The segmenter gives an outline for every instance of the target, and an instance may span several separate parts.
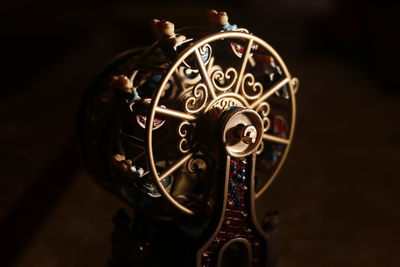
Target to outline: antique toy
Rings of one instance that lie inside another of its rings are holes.
[[[151,27],[158,41],[146,49],[129,51],[116,58],[90,87],[84,98],[80,118],[80,132],[85,162],[88,169],[99,184],[132,206],[135,215],[130,216],[121,209],[114,218],[115,229],[112,238],[113,246],[109,266],[274,266],[276,262],[274,243],[278,213],[272,213],[263,219],[263,226],[256,219],[254,201],[265,191],[276,176],[286,157],[293,136],[295,121],[295,96],[299,81],[291,76],[283,61],[271,46],[245,29],[229,23],[227,13],[213,10],[208,13],[208,27],[188,27],[175,31],[174,24],[166,20],[152,20]]]

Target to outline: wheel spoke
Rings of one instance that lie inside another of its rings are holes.
[[[284,79],[275,85],[271,88],[263,95],[257,100],[250,105],[249,108],[253,109],[258,107],[258,105],[262,103],[264,101],[269,97],[279,90],[290,81],[288,80],[290,79],[286,78]]]
[[[284,138],[279,137],[267,134],[263,134],[263,139],[266,140],[275,142],[283,144],[289,144],[289,140]]]
[[[173,75],[175,82],[181,91],[184,92],[186,89],[178,72],[177,69],[176,69],[173,74]]]
[[[214,64],[214,60],[215,60],[214,56],[212,56],[209,61],[207,68],[207,73],[211,75],[210,71],[212,67]]]
[[[162,173],[159,177],[160,182],[161,181],[163,180],[175,171],[189,160],[193,157],[193,153],[188,153],[190,154],[185,155],[176,162]]]
[[[177,118],[190,121],[192,120],[196,120],[197,118],[196,116],[192,115],[179,111],[167,108],[157,106],[156,105],[155,110],[158,114],[161,114],[174,117]]]
[[[131,135],[127,134],[123,132],[120,132],[120,135],[124,140],[137,147],[144,150],[145,148],[145,144],[144,140],[141,139]]]
[[[210,78],[207,73],[207,71],[205,68],[205,66],[201,58],[200,52],[199,51],[197,47],[195,50],[196,60],[199,67],[200,73],[202,77],[206,84],[212,98],[215,99],[216,97],[216,96],[213,85],[212,84]]]
[[[164,73],[167,69],[168,68],[157,66],[158,65],[146,64],[140,64],[138,67],[138,69],[140,69],[152,72],[158,73],[161,74],[159,73]]]
[[[146,152],[144,149],[143,151],[142,151],[137,155],[130,160],[133,162],[134,162],[144,156],[145,156]]]
[[[253,41],[254,40],[250,39],[246,47],[245,53],[243,56],[242,63],[236,86],[235,91],[233,92],[238,93],[239,91],[240,85],[242,81],[243,76],[249,59],[251,49],[253,45]]]

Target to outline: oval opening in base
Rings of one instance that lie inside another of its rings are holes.
[[[227,242],[221,249],[218,259],[218,267],[251,267],[251,250],[249,242],[245,239],[241,238],[237,238]]]

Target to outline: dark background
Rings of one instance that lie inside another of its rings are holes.
[[[276,48],[286,62],[289,70],[301,80],[298,96],[298,119],[294,143],[281,173],[276,181],[258,202],[259,217],[267,210],[279,209],[281,214],[280,235],[280,266],[313,267],[326,266],[399,266],[400,217],[398,192],[400,183],[400,110],[398,17],[400,9],[396,1],[295,0],[207,1],[102,1],[13,1],[5,0],[0,5],[1,48],[0,134],[1,138],[0,203],[0,266],[104,266],[109,250],[109,236],[112,230],[111,218],[122,203],[98,187],[80,167],[75,131],[75,118],[78,104],[87,84],[115,54],[132,47],[151,44],[154,40],[147,23],[153,18],[169,18],[177,27],[204,24],[206,9],[228,10],[231,22],[247,28]]]

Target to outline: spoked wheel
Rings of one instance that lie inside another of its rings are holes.
[[[215,127],[212,123],[212,114],[236,107],[243,107],[256,111],[262,120],[262,140],[257,149],[257,164],[263,175],[257,178],[255,189],[256,199],[264,192],[275,178],[285,159],[291,143],[295,122],[295,94],[299,81],[291,76],[282,60],[272,47],[258,37],[244,32],[231,31],[216,33],[203,38],[186,47],[170,64],[152,98],[146,121],[146,131],[147,141],[146,148],[147,162],[152,179],[158,190],[172,205],[187,214],[195,214],[194,210],[181,201],[177,191],[184,191],[183,186],[176,186],[172,189],[165,186],[165,179],[173,175],[175,180],[173,184],[179,184],[180,173],[185,171],[196,175],[207,166],[206,160],[209,156],[201,148],[204,142],[213,142],[213,140],[204,140],[207,130],[204,121],[210,120],[210,127]],[[163,118],[165,131],[155,131],[158,119]],[[195,179],[185,183],[195,191],[190,183],[199,182]]]

